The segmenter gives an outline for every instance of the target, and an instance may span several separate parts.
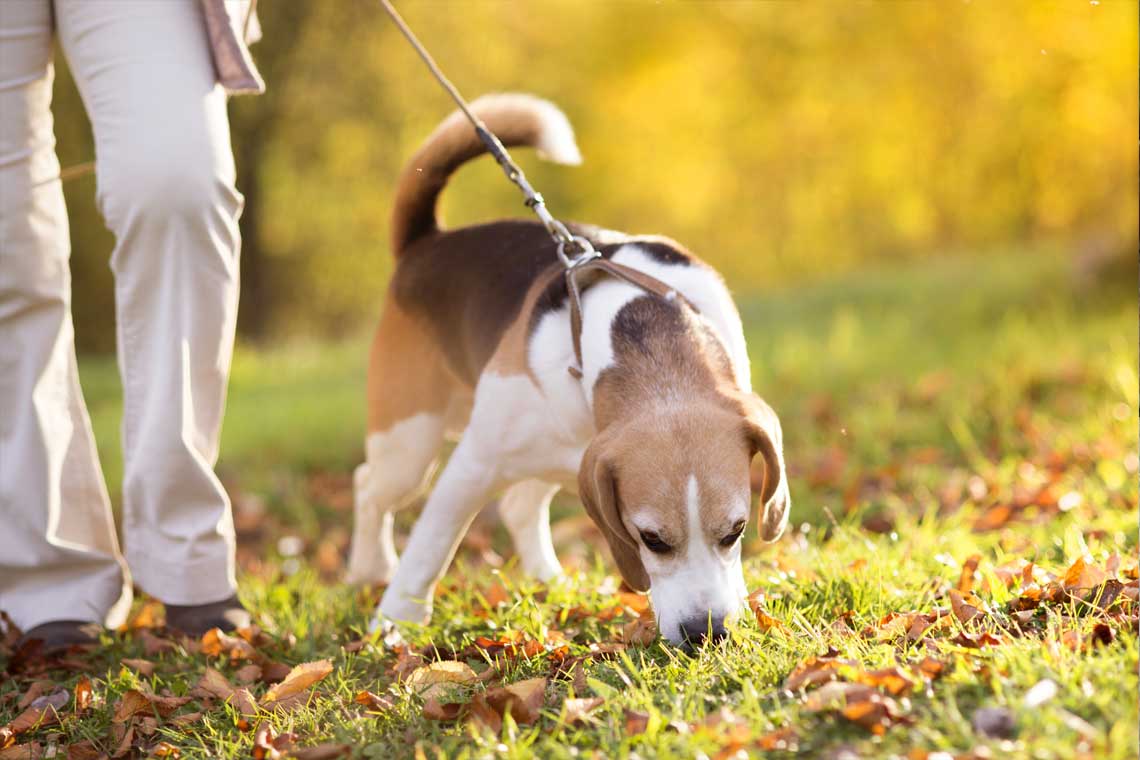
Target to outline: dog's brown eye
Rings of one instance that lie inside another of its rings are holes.
[[[652,552],[660,554],[668,553],[671,549],[670,545],[665,542],[655,533],[648,531],[640,531],[640,537],[647,548]]]
[[[721,547],[729,548],[737,542],[744,531],[745,525],[745,521],[740,521],[734,526],[733,530],[720,541]]]

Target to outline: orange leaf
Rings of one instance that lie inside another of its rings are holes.
[[[263,704],[280,701],[299,693],[327,677],[332,672],[333,667],[330,661],[326,659],[295,666],[281,682],[273,686],[267,691],[262,700]]]

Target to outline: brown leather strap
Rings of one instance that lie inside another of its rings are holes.
[[[579,282],[579,278],[585,275],[592,275],[585,287],[602,275],[608,274],[667,301],[679,300],[695,312],[700,313],[694,305],[674,288],[642,271],[600,257],[565,270],[565,278],[569,299],[572,343],[575,357],[576,365],[568,368],[571,375],[578,379],[582,377],[583,361],[581,347],[582,314],[581,291],[583,284]]]

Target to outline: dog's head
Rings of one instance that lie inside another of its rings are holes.
[[[778,418],[767,404],[753,394],[735,394],[712,401],[684,404],[676,408],[650,409],[630,420],[615,423],[600,433],[585,452],[579,475],[580,494],[589,514],[603,531],[625,581],[634,589],[650,591],[660,633],[674,644],[698,644],[711,631],[714,640],[724,636],[725,622],[741,612],[747,595],[741,567],[741,537],[749,520],[751,501],[749,472],[753,457],[761,457],[765,469],[758,518],[760,534],[765,541],[775,541],[785,529],[790,502],[783,462],[781,429]]]

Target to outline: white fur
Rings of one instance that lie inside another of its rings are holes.
[[[703,624],[710,615],[717,623],[736,616],[747,593],[743,579],[739,541],[729,549],[718,546],[721,536],[710,535],[704,526],[699,483],[695,474],[688,477],[685,500],[687,523],[686,544],[667,555],[658,555],[641,546],[640,557],[650,577],[650,591],[659,631],[674,644],[684,643],[684,634],[680,625],[694,619]],[[642,505],[641,509],[627,517],[635,537],[640,530],[660,531],[652,505]],[[743,498],[726,513],[731,516],[729,523],[748,516],[749,499]]]
[[[409,505],[416,499],[430,478],[432,466],[438,455],[445,421],[438,415],[422,413],[400,421],[386,431],[370,434],[366,440],[366,462],[358,466],[354,473],[354,523],[352,543],[348,565],[347,579],[354,583],[387,583],[395,572],[398,560],[394,542],[392,513]]]
[[[560,575],[562,570],[554,549],[550,529],[549,511],[552,498],[559,491],[559,486],[532,479],[514,484],[506,490],[499,502],[499,514],[511,535],[523,572],[542,581],[548,581]]]

